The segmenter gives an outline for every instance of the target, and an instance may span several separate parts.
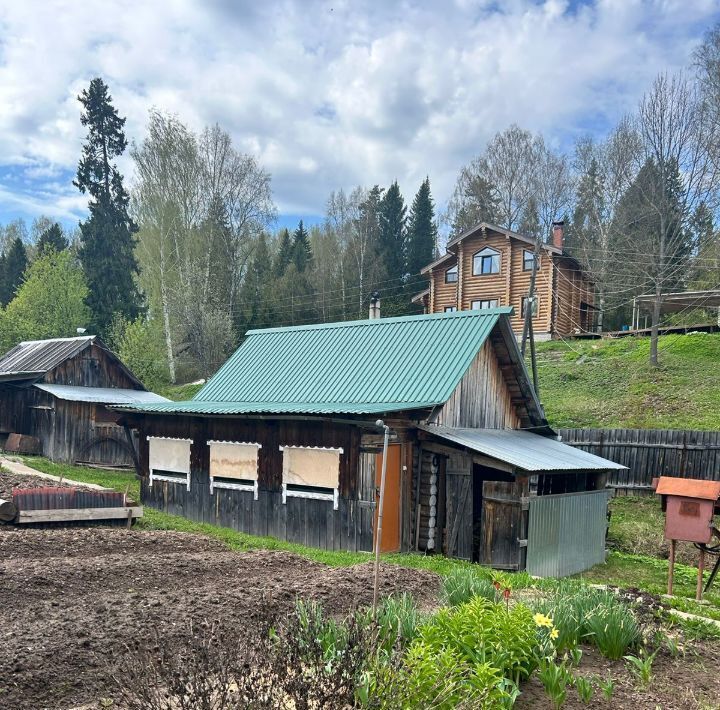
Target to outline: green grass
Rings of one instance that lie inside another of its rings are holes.
[[[185,401],[193,398],[202,387],[202,384],[168,384],[155,388],[155,392],[173,401]]]
[[[659,368],[654,368],[648,364],[650,339],[629,337],[612,340],[576,340],[539,343],[537,347],[540,395],[550,422],[553,426],[574,428],[593,427],[698,429],[709,430],[720,428],[720,380],[717,376],[717,367],[720,360],[720,334],[694,333],[695,334],[661,336],[659,340]]]

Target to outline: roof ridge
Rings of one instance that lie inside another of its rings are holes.
[[[52,338],[29,340],[19,342],[16,347],[43,343],[64,342],[87,340],[93,340],[98,336],[94,335],[85,335],[83,336],[75,336],[63,338]]]
[[[268,333],[284,333],[303,330],[311,330],[334,329],[369,326],[376,327],[405,322],[412,323],[423,320],[449,320],[457,318],[480,317],[486,318],[511,313],[513,309],[511,306],[500,306],[500,307],[477,310],[466,310],[444,313],[418,314],[406,316],[395,316],[387,318],[365,319],[296,325],[261,329],[251,329],[246,332],[246,336]]]

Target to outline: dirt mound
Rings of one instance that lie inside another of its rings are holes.
[[[86,489],[82,484],[55,481],[44,477],[31,475],[19,474],[5,470],[0,470],[0,498],[7,500],[11,498],[13,488],[30,489],[49,486],[56,487]]]
[[[246,631],[248,637],[290,610],[297,597],[319,600],[329,612],[339,614],[372,602],[372,562],[345,568],[330,568],[290,553],[265,551],[234,553],[212,539],[190,534],[97,528],[37,530],[1,529],[0,534],[0,607],[3,611],[3,622],[0,626],[0,701],[4,708],[66,708],[113,694],[107,668],[120,668],[128,650],[155,637],[182,640],[190,625],[218,622]],[[439,590],[439,577],[429,572],[382,565],[381,594],[411,592],[422,606],[433,605]]]

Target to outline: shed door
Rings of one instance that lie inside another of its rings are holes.
[[[392,444],[388,446],[385,493],[383,509],[383,524],[381,546],[381,552],[394,552],[400,550],[400,521],[401,517],[400,508],[401,456],[401,444]],[[374,521],[374,530],[377,531],[377,519],[382,470],[382,453],[378,453],[376,460],[376,493],[377,503]]]

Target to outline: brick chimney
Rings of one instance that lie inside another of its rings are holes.
[[[556,221],[552,223],[552,242],[553,246],[563,251],[564,235],[564,221]]]

